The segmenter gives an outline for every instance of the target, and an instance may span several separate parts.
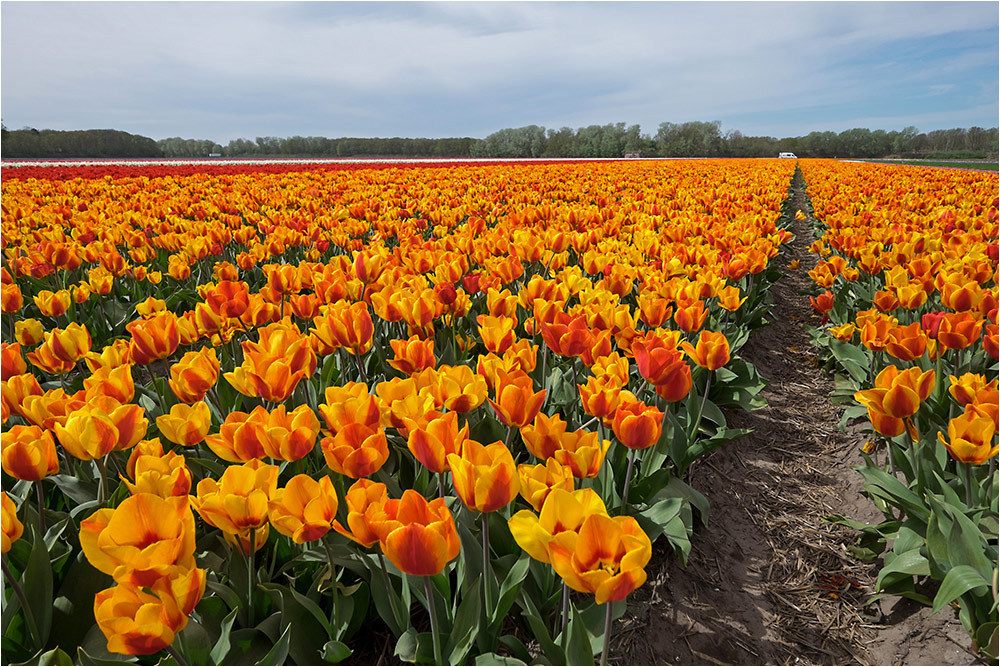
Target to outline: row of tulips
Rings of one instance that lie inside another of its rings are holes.
[[[803,169],[818,226],[813,250],[821,257],[811,274],[819,294],[810,298],[825,327],[814,334],[846,373],[837,394],[847,406],[844,420],[866,416],[872,432],[860,470],[866,481],[866,491],[885,516],[886,521],[872,526],[845,521],[862,531],[863,555],[884,558],[878,582],[879,592],[904,595],[939,609],[952,604],[977,649],[995,659],[998,650],[996,581],[998,496],[998,365],[998,206],[996,174],[826,163],[805,161]],[[939,584],[930,596],[914,586],[920,576]]]
[[[685,559],[696,513],[707,522],[708,503],[683,480],[694,460],[746,432],[728,428],[723,408],[756,408],[762,381],[737,352],[766,312],[779,247],[791,238],[784,200],[792,168],[778,161],[469,167],[159,178],[3,181],[2,370],[5,576],[12,597],[4,610],[5,660],[87,660],[169,653],[175,663],[344,661],[354,637],[376,617],[395,638],[395,654],[410,662],[461,663],[471,659],[533,662],[526,640],[534,640],[549,663],[588,662],[607,651],[611,623],[643,580],[653,541],[662,538]]]

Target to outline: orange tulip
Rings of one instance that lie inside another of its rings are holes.
[[[533,389],[533,383],[530,377],[521,371],[517,371],[509,374],[502,370],[497,370],[496,401],[488,399],[499,420],[506,425],[520,428],[533,420],[540,410],[546,394],[546,389],[535,393]]]
[[[553,490],[559,488],[570,492],[574,491],[574,477],[571,469],[564,466],[554,459],[547,459],[545,463],[535,464],[520,464],[517,468],[520,484],[520,495],[533,507],[536,512],[540,512],[545,501]]]
[[[42,324],[37,320],[29,317],[28,319],[20,320],[15,323],[15,340],[21,345],[27,347],[36,345],[44,339],[44,330]]]
[[[168,383],[175,396],[183,402],[190,404],[203,400],[208,391],[214,387],[217,381],[220,368],[220,362],[213,348],[203,347],[196,351],[186,352],[177,363],[171,365]]]
[[[441,416],[431,419],[426,424],[408,419],[408,448],[415,458],[425,467],[432,472],[439,473],[449,470],[448,456],[460,452],[463,444],[468,438],[469,429],[468,424],[458,428],[458,412],[450,412]]]
[[[982,331],[982,320],[975,317],[969,312],[961,312],[959,313],[946,313],[942,317],[937,334],[937,340],[944,349],[963,349],[976,343],[980,338]]]
[[[941,287],[940,293],[942,303],[948,308],[957,312],[971,311],[977,308],[984,296],[978,281],[972,280],[960,284],[956,282],[945,282]]]
[[[5,378],[23,374],[27,372],[27,365],[21,353],[21,346],[17,343],[12,344],[4,343],[0,343],[0,374]]]
[[[477,320],[482,341],[488,351],[499,355],[504,353],[517,339],[515,328],[518,322],[515,318],[504,316],[479,315]]]
[[[833,310],[835,297],[831,291],[827,290],[816,297],[809,296],[813,310],[822,316],[821,325],[826,324],[829,318],[829,312]]]
[[[310,346],[308,337],[304,336],[291,324],[276,323],[260,328],[260,342],[244,341],[242,345],[244,352],[244,362],[232,372],[223,374],[227,381],[242,394],[274,402],[284,402],[291,394],[302,379],[312,376],[316,369],[317,358]]]
[[[326,403],[318,405],[319,411],[327,426],[335,434],[350,424],[360,424],[372,428],[378,427],[381,422],[381,413],[377,399],[369,393],[368,385],[364,383],[350,382],[342,386],[335,386],[327,387],[325,391]]]
[[[82,522],[79,537],[84,555],[95,568],[111,576],[119,583],[130,583],[137,586],[152,586],[159,578],[174,573],[175,565],[188,570],[194,567],[195,529],[194,517],[190,510],[187,496],[160,497],[149,493],[141,493],[127,498],[115,509],[100,509]]]
[[[631,449],[645,449],[656,443],[660,438],[662,427],[663,413],[654,406],[648,406],[643,402],[638,400],[628,392],[623,392],[622,401],[617,408],[612,424],[613,431],[620,442]]]
[[[239,318],[245,313],[249,306],[249,292],[247,286],[244,282],[235,280],[222,280],[205,294],[205,301],[214,313],[224,318]]]
[[[180,341],[176,316],[168,312],[153,317],[149,319],[135,320],[129,323],[126,328],[132,336],[130,353],[132,360],[136,363],[145,365],[167,357],[174,353]]]
[[[673,310],[669,306],[670,301],[657,295],[644,292],[639,296],[638,303],[641,319],[648,327],[655,328],[661,326],[665,320],[671,316]]]
[[[895,310],[899,307],[899,302],[894,291],[890,290],[881,290],[876,292],[873,298],[872,303],[881,313],[889,313]]]
[[[207,523],[218,528],[231,538],[237,538],[245,553],[249,552],[250,535],[264,539],[256,539],[255,549],[261,548],[266,540],[266,527],[268,523],[268,501],[276,488],[278,475],[278,466],[262,464],[258,459],[239,466],[233,465],[229,466],[218,481],[210,478],[203,479],[197,486],[197,496],[190,497],[191,505]]]
[[[268,505],[271,523],[278,532],[292,539],[297,544],[319,540],[329,531],[336,517],[338,502],[336,493],[329,477],[323,476],[317,482],[304,473],[291,478],[284,488],[276,489],[271,495]]]
[[[146,433],[148,422],[141,407],[137,405],[127,404],[118,404],[114,399],[106,398],[101,403],[90,403],[70,413],[63,424],[59,423],[54,424],[54,431],[64,449],[74,457],[83,460],[90,460],[105,457],[110,451],[128,449],[136,444]]]
[[[99,395],[108,396],[123,404],[130,402],[134,397],[135,387],[131,372],[131,364],[125,364],[117,367],[103,366],[94,371],[90,377],[84,379],[85,393],[89,400]]]
[[[69,291],[64,289],[54,292],[47,290],[41,290],[33,299],[35,303],[43,315],[54,318],[65,314],[71,302],[71,296]]]
[[[417,336],[413,336],[406,340],[390,340],[390,344],[394,353],[395,358],[388,361],[389,365],[406,375],[412,375],[428,368],[435,368],[436,360],[434,356],[434,339],[422,340]]]
[[[948,432],[948,440],[939,432],[937,437],[946,448],[950,456],[958,462],[980,465],[998,454],[998,446],[995,441],[996,428],[993,419],[981,415],[974,410],[967,408],[964,413],[949,421]]]
[[[350,304],[346,302],[338,302],[324,307],[324,311],[314,319],[315,327],[309,332],[330,348],[335,349],[342,347],[358,355],[368,352],[372,348],[374,327],[366,302],[361,302]]]
[[[192,483],[192,477],[183,456],[173,451],[163,454],[161,449],[160,453],[153,452],[146,454],[141,453],[133,459],[130,457],[130,471],[135,483],[123,478],[123,482],[129,489],[133,496],[142,493],[150,493],[161,497],[180,496],[188,497]],[[142,453],[139,443],[135,449]]]
[[[679,307],[674,314],[674,321],[679,329],[687,334],[698,330],[704,325],[708,315],[708,311],[704,306],[704,302],[699,300],[691,304],[683,307]]]
[[[508,505],[517,495],[520,485],[515,464],[510,451],[501,441],[485,446],[473,440],[464,440],[460,454],[451,453],[446,458],[452,473],[453,483],[459,497],[468,508],[482,512],[492,512]]]
[[[681,343],[681,347],[691,360],[698,365],[711,371],[721,368],[730,361],[730,348],[728,340],[723,333],[703,330],[700,334],[696,347],[691,345],[685,341]]]
[[[33,365],[47,373],[61,375],[66,374],[74,368],[75,363],[71,361],[66,361],[58,357],[55,353],[52,347],[52,339],[50,334],[46,334],[46,339],[44,343],[31,352],[27,353],[26,357]]]
[[[622,385],[617,378],[605,376],[597,377],[591,376],[585,385],[578,385],[582,404],[585,413],[591,416],[600,418],[606,424],[610,424],[610,420],[614,414],[619,402]]]
[[[22,291],[17,284],[7,283],[3,283],[0,287],[0,312],[7,313],[19,313],[23,307],[24,300]]]
[[[156,424],[162,435],[168,440],[182,446],[193,446],[203,441],[211,428],[211,413],[207,403],[201,401],[190,405],[181,402],[172,406],[168,414],[157,417]]]
[[[567,532],[578,533],[587,517],[596,514],[607,516],[607,511],[603,501],[593,489],[587,488],[572,491],[561,488],[554,488],[542,504],[537,515],[529,510],[520,510],[508,520],[508,526],[517,544],[534,559],[546,563],[550,563],[549,545],[562,533]]]
[[[332,436],[324,437],[320,443],[324,458],[331,470],[355,479],[372,475],[387,461],[389,453],[385,431],[382,427],[370,427],[356,422],[345,426]]]
[[[552,567],[570,588],[579,592],[594,593],[597,605],[621,600],[646,581],[646,573],[644,569],[651,556],[651,542],[634,518],[626,516],[612,517],[594,513],[585,518],[578,532],[565,531],[555,536],[549,546]]]
[[[735,312],[741,307],[748,297],[739,298],[741,293],[738,287],[729,285],[721,288],[716,296],[720,307],[730,312]],[[795,267],[789,267],[794,270],[797,266],[797,263]]]
[[[22,536],[24,528],[23,525],[16,515],[17,508],[5,491],[0,492],[0,500],[2,500],[2,513],[0,513],[0,519],[2,519],[2,546],[0,553],[5,554],[10,550],[12,543],[18,540]]]
[[[344,500],[348,509],[347,520],[349,529],[344,527],[339,521],[334,521],[332,525],[334,530],[365,547],[369,547],[380,539],[371,522],[371,517],[381,517],[384,504],[389,500],[385,484],[375,482],[363,478],[357,480],[348,490]]]
[[[87,405],[77,394],[67,396],[61,388],[43,392],[32,374],[17,375],[0,385],[4,403],[9,406],[12,413],[24,416],[29,422],[51,431],[57,423],[64,423],[70,413]]]
[[[983,401],[997,395],[998,382],[997,378],[987,383],[985,376],[971,373],[965,373],[960,377],[949,375],[950,385],[948,390],[950,394],[959,404],[964,406],[974,402]]]
[[[901,434],[903,430],[902,419],[910,417],[918,411],[921,402],[929,396],[935,385],[935,374],[933,370],[922,372],[917,366],[901,372],[896,366],[888,366],[876,376],[873,389],[855,392],[855,399],[868,409],[870,419],[877,432],[890,437]]]
[[[905,361],[911,361],[921,358],[928,349],[928,339],[919,322],[915,322],[905,327],[892,327],[887,333],[885,348],[886,352],[895,358]]]
[[[4,472],[17,479],[31,481],[38,481],[59,471],[59,467],[55,444],[51,432],[43,430],[37,426],[14,425],[5,435],[0,444],[0,458]]]
[[[98,593],[94,600],[94,613],[99,627],[107,639],[108,651],[126,655],[150,655],[165,649],[173,643],[178,628],[173,620],[179,615],[171,606],[171,602],[134,585],[115,585]]]
[[[380,545],[387,558],[401,571],[416,576],[432,576],[441,572],[449,561],[457,557],[460,550],[460,543],[454,520],[443,499],[439,498],[429,502],[413,489],[407,489],[400,500],[391,499],[384,502],[382,517],[372,520],[372,525],[379,538]]]
[[[436,370],[427,369],[420,373],[418,382],[422,382],[426,373],[427,381],[426,385],[437,406],[459,413],[467,413],[477,408],[485,402],[487,397],[487,382],[483,377],[474,373],[470,367],[462,365],[456,366],[443,365]]]

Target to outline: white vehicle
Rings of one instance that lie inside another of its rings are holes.
[[[796,155],[794,153],[788,152],[779,152],[779,153],[778,157],[782,159],[798,159]]]

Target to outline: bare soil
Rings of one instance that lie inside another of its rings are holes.
[[[936,665],[985,665],[970,650],[970,642],[950,607],[932,616],[928,607],[896,597],[869,604],[880,563],[864,563],[851,556],[847,548],[856,542],[857,532],[824,519],[836,513],[860,520],[879,521],[881,516],[862,493],[864,481],[856,470],[864,437],[838,430],[839,410],[829,399],[834,380],[819,368],[804,324],[817,325],[807,297],[801,293],[811,284],[807,274],[817,259],[806,251],[813,240],[807,222],[796,222],[796,236],[781,261],[800,260],[798,270],[788,269],[773,288],[774,305],[770,324],[754,333],[739,355],[753,363],[769,383],[764,392],[769,407],[752,413],[734,412],[726,416],[733,428],[753,428],[755,432],[713,453],[691,467],[689,483],[706,495],[712,505],[709,527],[695,531],[692,554],[686,567],[660,542],[648,567],[649,582],[630,597],[628,610],[613,632],[611,661],[616,664],[731,665],[791,664]],[[796,195],[800,208],[805,201],[800,187]]]

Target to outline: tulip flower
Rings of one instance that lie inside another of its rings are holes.
[[[268,501],[277,486],[278,467],[255,460],[239,466],[233,465],[229,466],[218,481],[210,478],[202,479],[197,486],[197,496],[190,496],[191,505],[207,523],[220,529],[226,535],[238,539],[244,553],[252,553],[261,547],[266,539],[266,527],[268,523]]]
[[[477,408],[485,402],[487,397],[487,382],[483,377],[473,372],[470,367],[462,365],[456,366],[443,365],[435,371],[426,370],[421,373],[433,374],[433,378],[427,383],[430,393],[435,398],[435,403],[446,409],[460,413],[467,413]]]
[[[43,315],[54,318],[63,315],[67,310],[71,302],[71,296],[69,291],[64,289],[54,292],[47,290],[41,290],[33,299],[35,303]]]
[[[38,481],[59,471],[58,458],[52,433],[35,426],[14,425],[5,435],[0,443],[0,456],[3,471],[17,479],[31,481]]]
[[[730,361],[730,347],[726,336],[722,333],[702,330],[699,335],[697,345],[693,346],[685,341],[681,343],[681,347],[691,360],[698,365],[710,371],[718,370]]]
[[[380,426],[381,414],[377,399],[369,393],[368,385],[364,383],[350,382],[342,386],[331,386],[326,388],[325,393],[326,402],[318,406],[320,414],[331,432],[336,433],[351,424],[360,424],[373,428]]]
[[[172,313],[168,312],[146,319],[134,320],[125,327],[132,336],[130,353],[132,360],[136,363],[145,365],[167,357],[174,353],[180,341],[176,316]]]
[[[578,532],[587,517],[594,514],[608,515],[605,504],[598,494],[592,489],[586,488],[573,491],[555,487],[542,504],[537,515],[529,510],[520,510],[508,520],[508,526],[517,544],[534,559],[546,563],[550,563],[549,546],[561,532]]]
[[[236,280],[220,280],[205,296],[205,301],[215,314],[228,318],[239,318],[245,313],[249,306],[249,293],[246,283]]]
[[[982,464],[998,454],[998,446],[995,441],[996,426],[991,418],[978,414],[975,410],[967,409],[964,413],[949,421],[947,440],[939,431],[937,438],[946,448],[950,456],[957,461],[977,465]]]
[[[187,496],[161,497],[146,492],[127,497],[116,509],[101,509],[82,521],[79,538],[84,555],[95,568],[111,576],[119,583],[129,583],[139,586],[152,586],[157,579],[172,573],[174,565],[188,570],[194,567],[195,529],[194,517],[190,510]]]
[[[177,363],[171,365],[168,383],[171,389],[177,398],[185,403],[192,404],[202,400],[210,389],[214,387],[217,381],[220,368],[220,363],[213,348],[203,347],[198,350],[185,353]]]
[[[546,390],[534,392],[532,379],[522,371],[517,371],[509,374],[502,370],[497,370],[496,400],[488,399],[499,420],[510,427],[515,427],[519,428],[531,422],[540,410],[545,398]]]
[[[94,371],[90,377],[84,379],[84,386],[88,399],[92,399],[97,396],[107,396],[122,404],[129,403],[134,397],[135,387],[131,372],[132,364],[125,364],[116,367],[104,366]]]
[[[533,507],[536,512],[540,512],[545,501],[554,489],[562,489],[570,492],[574,490],[574,478],[573,471],[569,468],[564,466],[554,459],[547,459],[545,463],[535,464],[520,464],[517,468],[520,485],[520,495]]]
[[[140,451],[139,455],[129,461],[129,471],[135,481],[131,483],[127,478],[122,480],[133,496],[142,493],[150,493],[164,498],[172,496],[187,496],[191,490],[192,478],[183,455],[173,452],[162,453],[162,447],[159,452],[142,453],[139,443],[134,451]],[[159,440],[154,441],[159,445]]]
[[[47,373],[55,375],[64,375],[73,369],[75,365],[73,362],[66,361],[56,356],[51,343],[52,340],[50,335],[46,333],[46,339],[44,343],[31,352],[27,353],[26,357],[33,365]]]
[[[441,572],[446,564],[458,556],[460,544],[454,520],[443,499],[439,498],[428,502],[423,496],[411,489],[407,489],[400,500],[390,499],[384,502],[380,516],[371,520],[385,556],[401,571],[414,576],[432,576]]]
[[[37,319],[30,318],[15,322],[15,340],[23,346],[28,347],[36,345],[44,339],[44,330],[42,325]]]
[[[162,435],[168,440],[182,446],[193,446],[203,441],[211,428],[211,413],[207,403],[201,401],[190,405],[181,402],[172,406],[168,414],[157,417],[156,424]]]
[[[5,378],[23,374],[27,372],[27,365],[21,353],[21,346],[17,343],[12,344],[4,343],[0,343],[0,374]]]
[[[595,603],[602,604],[621,600],[646,581],[646,573],[644,569],[651,556],[651,542],[633,517],[610,517],[595,512],[585,518],[578,532],[565,531],[555,536],[548,548],[552,566],[569,587],[576,591],[595,594]]]
[[[7,313],[18,313],[23,307],[24,300],[22,292],[20,288],[17,284],[4,283],[0,289],[0,312]]]
[[[331,470],[355,479],[372,475],[381,468],[388,458],[389,454],[385,430],[381,427],[372,427],[357,423],[352,423],[345,426],[332,436],[324,437],[320,444],[325,461]]]
[[[282,323],[277,323],[260,328],[260,342],[244,341],[242,345],[244,352],[244,362],[232,372],[223,374],[227,381],[242,394],[274,402],[283,402],[289,397],[302,379],[312,376],[316,369],[317,358],[310,346],[308,337],[302,336],[294,326]]]
[[[366,303],[362,302],[354,303],[338,302],[324,307],[325,311],[314,319],[315,328],[310,330],[311,334],[333,349],[344,347],[358,356],[369,351],[373,343],[373,323]]]
[[[697,300],[693,304],[682,307],[679,306],[677,310],[674,314],[674,321],[679,329],[687,334],[701,329],[708,316],[708,311],[701,300]]]
[[[911,417],[919,409],[920,403],[930,395],[935,383],[935,373],[932,369],[923,373],[917,366],[901,372],[896,366],[888,366],[876,376],[873,389],[855,392],[855,399],[868,409],[869,417],[876,431],[888,437],[899,435],[903,432],[903,419]]]
[[[929,342],[933,345],[935,341],[930,341],[918,321],[904,327],[894,327],[888,330],[885,346],[886,352],[895,358],[905,361],[913,361],[922,357],[927,350]]]
[[[437,364],[434,355],[434,339],[423,340],[415,335],[406,340],[390,340],[390,344],[396,358],[388,360],[388,364],[405,375],[412,375],[428,368],[432,368]]]
[[[132,365],[130,353],[130,342],[122,339],[119,339],[106,346],[99,352],[92,351],[85,356],[84,359],[87,366],[92,373],[96,372],[99,368],[109,368],[113,369],[125,365]]]
[[[663,413],[654,406],[648,406],[643,402],[638,400],[628,392],[623,392],[622,400],[616,410],[612,425],[613,431],[620,442],[627,447],[634,450],[646,449],[656,443],[660,438],[662,427]]]
[[[12,543],[18,540],[22,536],[24,528],[22,522],[17,518],[16,511],[17,509],[13,502],[5,491],[0,492],[0,500],[2,500],[2,513],[0,513],[0,519],[2,519],[2,547],[0,553],[5,554],[10,550]]]
[[[949,375],[950,382],[949,393],[960,405],[964,406],[982,399],[986,399],[997,396],[998,379],[987,382],[985,376],[978,374],[966,373],[959,377]]]
[[[268,505],[271,525],[281,534],[291,538],[297,544],[319,540],[329,531],[336,517],[338,503],[337,496],[329,477],[323,476],[317,482],[304,473],[291,478],[284,488],[278,488],[271,495]]]
[[[407,444],[410,451],[421,464],[432,472],[441,473],[449,469],[448,456],[460,453],[463,443],[468,440],[469,430],[468,424],[458,428],[458,412],[451,412],[431,419],[425,423],[407,419],[408,438]]]
[[[499,355],[504,353],[517,339],[515,328],[518,322],[515,318],[504,316],[479,315],[477,320],[482,341],[488,351]]]
[[[741,293],[738,287],[729,285],[720,289],[716,296],[720,307],[730,312],[735,312],[741,307],[748,297],[739,298]],[[793,270],[797,268],[797,263],[795,267],[790,266]]]
[[[937,339],[944,350],[953,349],[963,349],[976,343],[980,338],[982,331],[982,320],[975,317],[969,311],[957,313],[947,313],[943,315],[937,333]]]
[[[520,485],[515,464],[510,451],[501,441],[485,446],[473,440],[464,440],[460,454],[450,453],[447,458],[456,492],[465,505],[470,509],[485,513],[495,511],[509,504],[517,495]]]
[[[984,296],[978,281],[970,280],[962,283],[948,281],[943,284],[940,292],[942,304],[956,312],[970,311],[976,309]]]
[[[119,433],[111,417],[104,412],[91,406],[87,406],[70,413],[64,424],[54,424],[54,431],[65,450],[71,455],[80,460],[90,460],[102,458],[118,446]]]
[[[331,524],[334,530],[367,548],[380,539],[372,524],[372,517],[381,517],[384,504],[389,500],[385,484],[375,482],[363,478],[357,480],[348,490],[344,500],[347,507],[347,521],[349,528],[346,528],[336,520]]]
[[[61,389],[54,389],[43,392],[34,376],[30,374],[18,375],[0,384],[0,394],[2,394],[4,404],[9,406],[12,413],[22,415],[30,422],[47,430],[52,430],[57,423],[64,423],[70,413],[86,405],[78,394],[68,395]]]

